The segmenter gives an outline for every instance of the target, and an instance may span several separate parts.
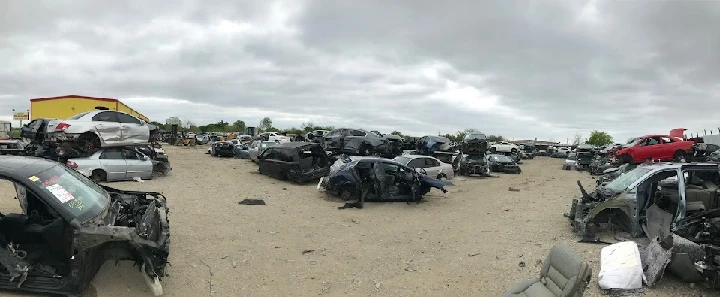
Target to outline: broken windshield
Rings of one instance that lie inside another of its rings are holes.
[[[614,192],[618,193],[625,190],[632,184],[650,171],[650,169],[643,167],[639,167],[620,176],[616,179],[607,184],[605,187],[606,188]]]
[[[93,218],[105,208],[109,201],[109,197],[106,191],[96,184],[75,170],[67,169],[63,165],[59,165],[27,177],[35,187],[35,191],[48,194],[58,202],[69,213],[83,223]]]

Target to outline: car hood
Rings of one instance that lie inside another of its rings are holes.
[[[454,186],[454,184],[448,181],[443,180],[439,180],[426,175],[421,175],[422,177],[422,182],[431,187],[443,190],[445,186]]]

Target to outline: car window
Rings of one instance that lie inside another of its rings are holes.
[[[661,137],[663,143],[671,143],[674,141],[671,138],[667,137]]]
[[[424,158],[417,158],[412,160],[405,166],[407,166],[413,168],[424,168],[425,166]]]
[[[28,177],[32,182],[33,190],[44,193],[56,199],[63,208],[82,223],[86,222],[95,216],[106,207],[109,201],[107,194],[102,188],[78,172],[61,165],[58,165],[42,172],[40,172]]]
[[[644,144],[644,146],[649,146],[659,144],[659,143],[658,139],[654,138],[648,138],[643,142]]]
[[[431,158],[423,158],[425,159],[425,163],[426,167],[436,167],[440,166],[440,165],[439,161]]]
[[[91,112],[92,111],[87,111],[89,112],[84,112],[73,116],[67,119],[70,120],[77,120],[81,118]]]
[[[398,172],[400,167],[396,164],[386,163],[387,162],[382,162],[382,167],[386,174],[392,174],[396,172]]]
[[[132,160],[139,160],[140,158],[139,154],[136,152],[132,150],[126,149],[123,150],[123,155],[125,159]]]
[[[94,116],[93,115],[92,121],[111,122],[119,122],[119,121],[115,112],[109,111],[105,111],[99,113]]]
[[[109,148],[102,152],[100,156],[100,159],[107,159],[120,160],[124,159],[123,155],[120,149],[113,148]]]
[[[140,120],[130,115],[123,113],[117,112],[114,114],[116,114],[119,120],[119,122],[124,123],[128,123],[141,125],[142,123]]]
[[[358,130],[351,130],[350,135],[355,136],[362,136],[360,137],[366,136],[366,133],[362,131]]]

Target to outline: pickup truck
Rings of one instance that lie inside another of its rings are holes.
[[[651,157],[654,161],[678,161],[688,156],[692,155],[694,141],[686,141],[681,138],[668,135],[646,135],[646,136],[634,138],[620,148],[615,154],[621,165],[626,163],[635,164],[643,162],[647,157]]]

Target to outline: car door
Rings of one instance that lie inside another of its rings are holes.
[[[102,169],[106,172],[108,181],[119,180],[124,179],[126,175],[127,169],[127,164],[120,148],[107,148],[100,155],[99,159]]]
[[[440,175],[442,171],[442,168],[440,167],[440,163],[438,160],[431,158],[423,158],[424,160],[425,165],[425,169],[428,175],[432,177],[436,177]]]
[[[120,112],[116,112],[118,118],[120,123],[121,138],[122,142],[130,144],[147,143],[149,140],[149,128],[144,122],[137,118],[125,113]]]
[[[122,139],[119,120],[116,112],[112,111],[104,111],[98,113],[92,117],[92,121],[95,128],[103,144],[114,145],[121,143]]]
[[[272,161],[276,158],[276,154],[273,148],[268,148],[263,151],[258,151],[257,161],[258,163],[260,172],[263,174],[274,177],[277,176],[278,170],[275,165],[277,165]]]
[[[127,148],[123,148],[122,152],[127,165],[126,175],[125,177],[129,179],[134,177],[147,178],[151,177],[153,167],[152,162],[149,158],[146,159],[144,155],[132,149]]]
[[[418,172],[422,172],[423,171],[420,169],[425,167],[425,163],[423,159],[424,158],[416,158],[414,159],[413,159],[406,164],[406,166],[412,168]]]

